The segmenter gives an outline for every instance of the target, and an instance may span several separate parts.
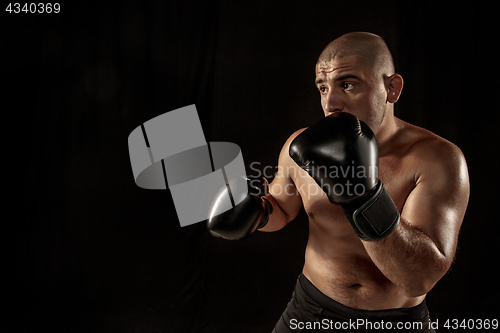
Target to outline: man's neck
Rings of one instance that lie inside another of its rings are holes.
[[[395,118],[393,110],[388,110],[383,120],[381,125],[375,134],[376,136],[379,148],[379,156],[384,156],[391,148],[393,144],[392,140],[397,133],[399,128],[396,117]]]

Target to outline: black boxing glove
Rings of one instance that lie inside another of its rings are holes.
[[[400,213],[382,183],[378,178],[378,145],[374,134],[368,126],[353,115],[346,112],[335,112],[305,130],[294,139],[290,145],[289,154],[294,161],[311,176],[327,195],[331,203],[341,205],[342,210],[361,239],[366,240],[376,240],[386,237],[396,228],[400,220]]]
[[[273,210],[272,204],[262,196],[268,195],[268,181],[264,178],[254,178],[246,177],[246,184],[248,188],[248,193],[242,201],[231,209],[218,215],[210,215],[207,225],[208,229],[212,235],[231,240],[238,240],[249,236],[257,229],[262,228],[266,225]],[[227,195],[227,188],[222,188],[213,205],[216,205],[219,199]],[[236,187],[242,182],[233,182],[229,181],[231,188],[238,193],[244,191],[238,191]]]

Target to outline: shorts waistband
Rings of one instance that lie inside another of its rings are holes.
[[[379,310],[365,310],[352,308],[344,305],[336,301],[324,294],[318,289],[301,273],[298,278],[298,283],[305,293],[306,293],[320,305],[326,309],[322,314],[329,317],[329,313],[335,317],[339,316],[347,318],[358,318],[381,319],[394,321],[401,320],[410,320],[421,321],[428,318],[429,314],[425,300],[418,305],[408,308],[403,308]]]

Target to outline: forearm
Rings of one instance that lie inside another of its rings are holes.
[[[450,258],[447,258],[432,239],[424,233],[410,225],[410,224],[402,218],[400,224],[389,236],[377,241],[363,241],[365,248],[373,261],[385,276],[401,289],[403,293],[411,297],[419,296],[427,293],[446,272],[451,264]]]

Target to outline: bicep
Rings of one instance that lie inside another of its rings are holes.
[[[291,221],[297,216],[299,212],[302,207],[302,199],[290,176],[286,170],[283,169],[287,166],[279,166],[278,171],[275,178],[270,185],[269,192],[276,203],[285,215],[287,222]]]
[[[452,260],[455,252],[458,236],[469,198],[469,182],[466,164],[462,154],[460,153],[445,161],[439,160],[435,162],[429,162],[419,176],[415,187],[407,198],[402,211],[401,218],[411,226],[427,235],[447,258]]]

